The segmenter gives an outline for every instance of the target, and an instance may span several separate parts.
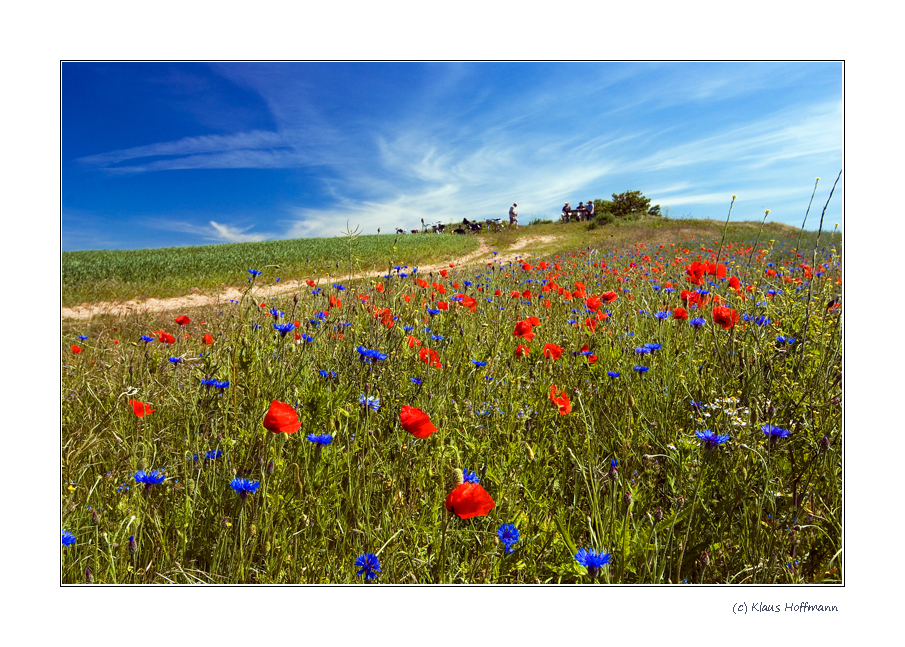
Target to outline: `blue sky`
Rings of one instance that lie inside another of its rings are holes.
[[[843,162],[842,64],[838,63],[432,63],[414,64],[292,63],[63,63],[62,68],[62,250],[151,247],[335,235],[349,222],[370,233],[420,227],[420,221],[502,218],[516,201],[523,224],[535,217],[557,217],[564,201],[577,202],[637,189],[676,216],[725,219],[732,193],[738,195],[732,219],[760,221],[766,208],[772,220],[800,226],[817,176],[821,178],[807,227],[816,230],[820,212]],[[844,176],[827,210],[828,229],[841,220]]]

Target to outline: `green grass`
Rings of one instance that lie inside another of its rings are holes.
[[[554,582],[667,583],[833,583],[842,581],[841,309],[825,306],[840,291],[841,262],[838,236],[823,235],[815,259],[827,269],[809,282],[795,266],[814,263],[814,235],[799,258],[792,228],[767,228],[751,251],[760,225],[732,224],[720,257],[732,274],[756,288],[744,300],[721,282],[707,288],[750,319],[726,331],[711,322],[710,307],[695,312],[707,320],[699,331],[682,321],[655,319],[654,312],[679,306],[686,264],[715,256],[723,225],[668,221],[621,225],[588,231],[581,225],[541,225],[485,237],[489,245],[503,252],[521,236],[558,235],[547,261],[562,268],[521,270],[520,266],[457,268],[446,278],[426,276],[428,289],[394,276],[380,294],[371,281],[346,283],[346,290],[270,298],[263,309],[253,291],[242,303],[188,312],[194,322],[180,329],[169,312],[66,323],[62,340],[62,524],[78,541],[61,551],[63,582],[83,582],[88,568],[94,582],[361,582],[353,563],[364,551],[378,554],[382,567],[377,583],[550,583]],[[448,515],[443,504],[463,470],[482,471],[481,483],[497,503],[488,516],[464,520]],[[620,295],[594,333],[584,326],[584,300],[566,300],[555,290],[529,300],[510,298],[510,290],[539,292],[542,278],[573,291],[578,280],[594,295],[613,289]],[[295,406],[303,427],[290,437],[264,431],[261,420],[273,399]],[[428,439],[415,439],[399,426],[399,410],[404,403],[425,410],[439,430]],[[469,280],[478,312],[455,306],[430,319],[422,305],[450,299]],[[540,319],[528,358],[515,359],[514,324],[531,315]],[[269,308],[283,310],[313,341],[301,343],[274,333]],[[608,552],[614,560],[595,578],[573,559],[579,547]],[[406,342],[409,333],[437,350],[444,368],[428,368]],[[522,538],[506,556],[495,535],[501,523],[515,523]],[[147,492],[132,477],[138,470],[165,469],[167,480]],[[694,433],[705,428],[732,438],[717,450],[702,448]],[[228,485],[237,476],[261,482],[260,490],[243,501]],[[562,416],[548,397],[552,383],[567,392],[574,410]],[[767,422],[792,431],[788,439],[769,441],[760,429]],[[151,404],[156,413],[138,419],[127,405],[131,397]],[[329,310],[327,294],[340,295],[344,305],[319,324],[314,313]],[[374,315],[371,305],[389,308],[399,319],[388,329]],[[161,328],[177,335],[175,345],[139,338]],[[360,362],[359,345],[388,355],[372,366]],[[330,432],[335,441],[320,450],[304,436]],[[200,385],[205,377],[231,382],[222,394]],[[381,398],[377,413],[358,405],[362,393]],[[556,361],[541,356],[545,342],[565,348]],[[652,355],[638,355],[634,349],[649,341],[663,345]],[[429,236],[465,245],[476,245],[475,237]],[[593,364],[578,353],[586,343],[597,357]],[[791,346],[776,343],[777,334],[797,338]],[[766,276],[769,262],[787,278]],[[220,449],[222,457],[206,462],[204,453]],[[619,467],[610,479],[610,460]]]
[[[269,278],[344,276],[352,272],[385,271],[397,262],[414,265],[428,263],[437,256],[455,258],[478,248],[475,237],[431,234],[415,235],[399,235],[361,236],[353,241],[351,258],[348,238],[300,239],[201,246],[130,250],[107,250],[62,252],[62,306],[67,307],[90,302],[182,296],[196,288],[203,292],[219,290],[226,286],[247,286],[248,269],[268,270]]]

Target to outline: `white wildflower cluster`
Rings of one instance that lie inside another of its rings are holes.
[[[697,407],[692,415],[693,420],[700,427],[705,427],[712,423],[707,419],[721,415],[728,417],[730,425],[734,427],[744,427],[748,426],[748,420],[750,413],[748,408],[739,406],[739,398],[730,396],[730,397],[716,399],[713,403],[703,403]]]

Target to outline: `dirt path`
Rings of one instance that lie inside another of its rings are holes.
[[[213,305],[235,299],[240,299],[243,291],[230,286],[217,295],[194,294],[164,299],[150,298],[143,301],[131,300],[123,302],[100,302],[61,309],[61,319],[85,320],[101,314],[122,316],[147,312],[155,312],[185,309]],[[518,240],[505,252],[493,256],[494,251],[483,238],[479,238],[480,244],[477,250],[454,260],[418,267],[420,275],[449,268],[449,263],[459,266],[490,262],[505,263],[521,258],[523,254],[514,252],[535,244],[542,244],[551,242],[559,237],[550,235],[527,237]],[[258,287],[255,291],[255,296],[266,297],[298,291],[302,282],[290,280],[278,284]],[[377,278],[383,275],[382,271],[354,275],[345,279]]]

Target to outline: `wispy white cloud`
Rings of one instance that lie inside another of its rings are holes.
[[[143,219],[144,225],[155,229],[173,232],[186,233],[197,237],[206,242],[217,243],[242,242],[256,242],[270,239],[276,237],[275,232],[263,233],[246,233],[253,228],[253,225],[242,227],[210,221],[208,226],[203,226],[184,221],[153,217]]]

